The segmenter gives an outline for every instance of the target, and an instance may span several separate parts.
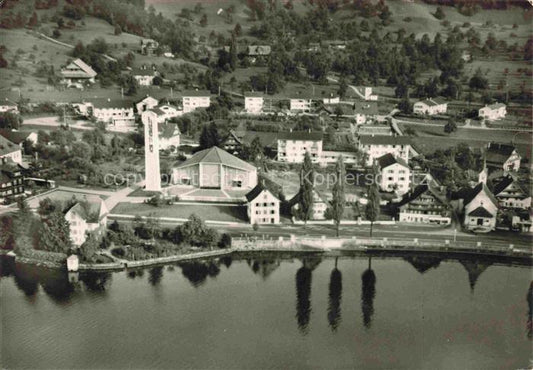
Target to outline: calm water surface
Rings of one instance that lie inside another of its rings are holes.
[[[13,263],[11,259],[3,258],[0,283],[2,330],[1,364],[3,368],[314,368],[511,369],[527,367],[530,363],[532,343],[527,321],[531,314],[531,301],[527,299],[531,281],[531,269],[527,267],[497,265],[480,261],[446,261],[428,257],[372,259],[370,270],[368,258],[343,257],[338,259],[282,259],[216,260],[126,272],[80,275],[77,282],[69,282],[68,275]]]

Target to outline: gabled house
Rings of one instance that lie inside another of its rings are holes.
[[[328,199],[315,189],[313,191],[313,214],[311,218],[313,220],[325,220],[325,213],[328,206]],[[295,196],[288,201],[288,206],[291,211],[292,215],[297,218],[299,206],[299,202],[301,194],[299,191]]]
[[[16,163],[22,163],[22,154],[21,149],[19,145],[12,142],[4,137],[5,136],[0,135],[0,163],[4,163],[9,160],[11,160]]]
[[[395,158],[392,154],[388,153],[376,159],[376,164],[379,171],[379,186],[384,191],[396,191],[397,194],[401,195],[409,191],[411,176],[411,170],[405,161],[401,158]]]
[[[293,132],[280,132],[277,139],[278,162],[303,163],[305,154],[308,151],[314,164],[320,162],[322,155],[323,133],[321,132],[295,131]]]
[[[501,207],[519,209],[527,210],[531,208],[531,197],[530,193],[526,187],[521,185],[515,177],[511,175],[507,175],[495,183],[493,187],[493,192]]]
[[[11,161],[6,161],[8,162],[0,165],[0,204],[3,204],[10,199],[13,199],[24,195],[24,179],[23,174],[20,168],[15,163]]]
[[[397,205],[399,212],[399,222],[408,222],[434,224],[451,224],[452,213],[451,208],[446,199],[445,195],[432,186],[426,184],[422,184],[405,194],[403,198]]]
[[[20,113],[19,112],[17,103],[16,103],[12,101],[7,98],[0,100],[0,113],[4,113],[8,112],[16,114]]]
[[[271,53],[271,46],[267,45],[249,45],[246,53],[249,61],[253,64],[258,63],[256,62],[261,61],[263,62],[267,60]]]
[[[108,211],[104,201],[99,196],[87,196],[81,201],[79,201],[66,210],[65,214],[65,218],[69,223],[70,231],[70,235],[73,245],[77,247],[81,246],[85,242],[88,233],[96,233],[100,234],[104,232],[106,227]]]
[[[61,69],[60,74],[63,80],[67,87],[74,86],[82,88],[84,83],[94,83],[97,73],[87,64],[82,60],[78,58],[67,64],[67,66]]]
[[[141,46],[140,53],[144,55],[151,56],[155,55],[156,51],[159,47],[159,43],[156,41],[152,39],[145,39],[140,41]]]
[[[23,131],[4,129],[0,129],[0,135],[12,142],[19,145],[20,148],[23,149],[23,145],[26,140],[32,143],[32,145],[36,145],[38,142],[38,133],[34,131]]]
[[[147,95],[147,96],[135,102],[135,106],[137,110],[137,113],[140,114],[145,111],[149,110],[156,107],[159,103],[159,101],[151,96]]]
[[[480,108],[478,113],[479,117],[488,120],[498,120],[506,117],[507,112],[506,109],[506,105],[502,103],[494,103],[496,104],[487,105],[481,108]]]
[[[174,149],[174,150],[180,146],[180,141],[181,133],[177,124],[173,123],[164,122],[158,125],[159,135],[159,148],[163,150]]]
[[[479,183],[478,185],[469,191],[463,199],[464,213],[464,226],[467,230],[471,230],[479,232],[487,232],[495,230],[498,210],[498,201],[493,194],[484,183]]]
[[[145,65],[141,66],[143,67],[136,69],[131,70],[131,74],[140,86],[149,86],[153,85],[153,81],[155,77],[159,76],[159,74],[155,68],[153,67],[148,67]]]
[[[502,144],[498,143],[489,143],[485,155],[485,162],[487,167],[494,169],[502,170],[506,173],[507,172],[514,172],[519,170],[521,161],[521,157],[513,145]]]
[[[82,103],[74,104],[81,115],[91,117],[97,121],[106,123],[107,124],[117,131],[129,131],[135,128],[135,119],[133,106],[133,102],[129,100],[117,99],[95,98]]]
[[[264,98],[263,94],[259,92],[248,92],[244,94],[245,100],[245,112],[249,114],[258,114],[262,113],[263,110]]]
[[[378,95],[372,93],[372,87],[364,87],[363,91],[364,93],[364,100],[367,101],[377,101],[378,99]]]
[[[290,110],[296,112],[310,112],[313,107],[312,96],[302,95],[301,97],[295,98],[291,98],[290,101]]]
[[[447,103],[444,99],[438,98],[432,98],[414,103],[413,108],[413,112],[416,114],[426,115],[430,115],[445,114],[447,111]]]
[[[188,91],[184,91],[182,95],[183,105],[183,112],[188,113],[193,111],[198,108],[206,108],[210,106],[210,102],[211,94],[208,90],[190,90]]]
[[[242,142],[242,138],[238,136],[236,132],[234,130],[230,130],[227,136],[222,140],[223,149],[231,154],[235,155],[241,151],[243,143]]]
[[[247,214],[251,224],[278,224],[280,221],[280,200],[267,187],[260,183],[249,192],[246,194],[247,206]]]
[[[394,157],[403,159],[407,164],[409,159],[410,154],[413,150],[410,137],[404,136],[377,135],[360,135],[358,146],[359,150],[367,153],[367,166],[371,166],[377,158],[389,153],[393,155]]]

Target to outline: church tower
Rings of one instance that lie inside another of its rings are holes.
[[[159,148],[158,113],[149,110],[142,113],[142,122],[144,126],[145,146],[145,191],[161,191],[161,177],[160,173]]]

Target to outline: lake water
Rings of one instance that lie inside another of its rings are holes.
[[[13,263],[12,259],[2,257],[1,299],[2,331],[1,368],[272,368],[516,369],[529,366],[531,359],[531,332],[527,322],[531,314],[531,268],[522,266],[504,266],[478,260],[441,260],[434,257],[406,257],[372,258],[370,271],[368,257],[285,259],[270,256],[265,258],[243,259],[230,258],[126,272],[79,275],[78,281],[70,283],[66,274]]]

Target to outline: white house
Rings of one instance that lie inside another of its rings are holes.
[[[308,151],[314,164],[315,163],[319,163],[322,156],[323,134],[320,132],[297,131],[293,132],[283,132],[278,135],[277,144],[278,161],[294,163],[303,163],[305,154]]]
[[[482,232],[486,232],[494,230],[496,226],[496,220],[498,209],[498,201],[484,183],[479,183],[476,187],[471,190],[463,200],[464,210],[464,227],[469,230],[474,230]]]
[[[367,101],[377,101],[378,99],[378,95],[374,94],[372,94],[372,87],[365,87],[364,90],[364,100]]]
[[[258,114],[262,113],[264,101],[263,95],[262,93],[254,92],[247,92],[245,95],[245,109],[246,113],[253,114]]]
[[[312,99],[309,97],[302,97],[298,98],[291,98],[290,101],[290,110],[292,111],[307,112],[311,111],[312,107]]]
[[[156,108],[164,112],[165,118],[166,120],[173,118],[181,116],[183,114],[183,110],[180,110],[175,106],[167,103],[158,104]]]
[[[519,170],[521,162],[521,158],[520,154],[516,150],[516,148],[512,145],[496,143],[489,143],[485,155],[485,162],[487,167],[493,168],[500,169],[504,171],[505,173],[510,172],[515,172]]]
[[[427,184],[422,184],[405,194],[403,198],[398,205],[400,222],[435,224],[451,224],[451,220],[452,212],[444,194],[443,194],[433,187]]]
[[[97,232],[98,233],[104,232],[106,227],[108,211],[104,201],[99,196],[86,196],[84,199],[76,203],[65,212],[65,219],[69,222],[70,232],[70,236],[73,244],[78,247],[84,243],[87,237],[87,233]]]
[[[17,114],[19,113],[18,106],[17,104],[13,102],[6,98],[7,99],[1,100],[0,101],[0,113],[3,113],[8,112]]]
[[[173,123],[163,122],[158,125],[159,135],[159,148],[163,150],[170,149],[175,149],[180,146],[180,139],[181,133],[179,129],[177,124]]]
[[[336,96],[332,93],[331,92],[330,96],[322,99],[323,103],[324,104],[329,105],[327,104],[332,105],[339,104],[340,102],[340,96]]]
[[[384,191],[395,191],[399,196],[409,191],[411,176],[411,170],[405,161],[401,158],[395,158],[392,154],[388,153],[377,159],[376,161],[379,171],[380,178],[379,179],[379,186]]]
[[[140,86],[149,86],[153,85],[153,81],[156,76],[159,76],[159,73],[153,68],[148,67],[144,64],[141,68],[132,70],[131,74]]]
[[[531,208],[531,196],[528,190],[524,187],[511,175],[507,175],[493,186],[493,193],[498,201],[500,206],[508,208],[520,209],[527,210]]]
[[[268,189],[259,183],[256,187],[246,194],[247,204],[247,213],[251,224],[278,224],[280,220],[280,200]]]
[[[210,106],[210,92],[206,90],[195,90],[191,91],[185,91],[182,96],[183,102],[183,112],[188,113],[193,111],[198,108],[206,108]]]
[[[416,102],[413,106],[413,112],[416,114],[426,115],[430,115],[445,114],[447,111],[447,102],[442,99],[438,98],[432,98]]]
[[[5,138],[4,136],[0,135],[0,163],[2,163],[9,159],[16,163],[22,163],[22,154],[21,147],[18,145]]]
[[[389,153],[393,155],[394,157],[403,159],[408,164],[409,156],[412,151],[411,141],[409,137],[405,136],[375,135],[365,135],[359,137],[359,142],[358,144],[359,150],[367,153],[367,166],[371,166],[377,158]]]
[[[353,110],[355,117],[355,123],[360,125],[361,124],[367,124],[376,119],[378,112],[378,106],[376,102],[364,101],[366,102],[357,102],[359,101],[355,102],[354,101]]]
[[[478,115],[482,118],[488,120],[498,120],[506,117],[507,112],[506,109],[506,105],[501,103],[494,103],[496,104],[487,105],[479,109]]]
[[[325,213],[328,206],[328,202],[326,198],[320,193],[316,190],[313,190],[313,213],[311,219],[314,220],[325,220]],[[300,193],[297,193],[294,197],[290,199],[288,203],[292,213],[295,216],[297,216],[299,207]]]
[[[74,86],[79,87],[83,87],[83,83],[94,83],[97,73],[88,65],[84,61],[80,59],[76,59],[60,70],[60,73],[63,79],[63,83],[67,84],[67,87]]]
[[[24,142],[29,141],[34,147],[38,142],[38,133],[34,131],[20,131],[16,130],[0,129],[0,136],[2,136],[11,142],[19,145],[20,149],[24,150]]]
[[[320,164],[323,166],[331,165],[336,163],[339,156],[342,156],[344,165],[355,165],[359,163],[360,158],[358,154],[353,152],[329,151],[323,150],[320,160]]]
[[[103,122],[111,126],[110,129],[117,131],[128,131],[135,128],[135,119],[133,105],[132,101],[120,99],[114,99],[96,98],[83,103],[74,104],[82,115],[93,117],[96,121]]]
[[[137,113],[140,114],[145,111],[155,108],[159,103],[159,101],[151,96],[147,95],[147,96],[138,101],[135,102],[135,106],[137,110]]]

